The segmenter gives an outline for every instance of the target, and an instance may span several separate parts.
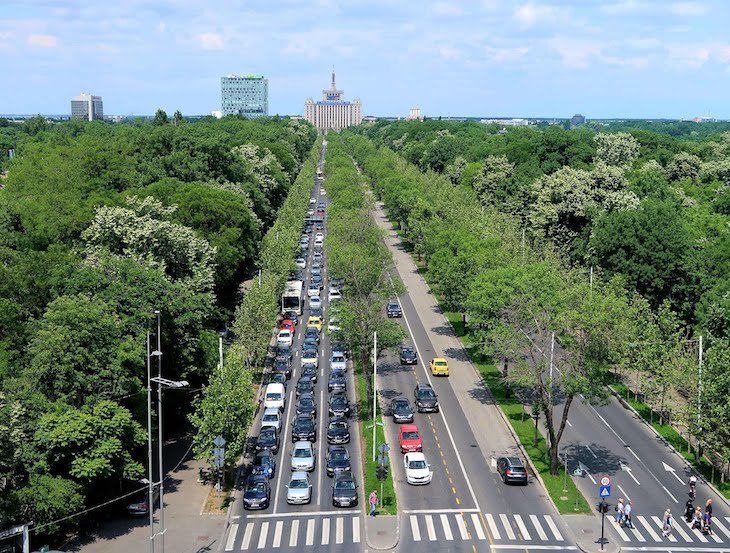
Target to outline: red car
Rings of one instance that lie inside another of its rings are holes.
[[[279,326],[279,330],[283,330],[285,329],[291,331],[293,334],[295,331],[295,322],[289,319],[286,319],[281,322]]]
[[[401,453],[416,452],[422,452],[422,439],[417,426],[413,424],[404,424],[399,427],[399,442]]]

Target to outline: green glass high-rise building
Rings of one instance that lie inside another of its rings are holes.
[[[246,76],[234,75],[229,75],[221,78],[221,111],[223,116],[232,115],[240,115],[251,118],[268,116],[268,79],[260,75],[250,75]]]

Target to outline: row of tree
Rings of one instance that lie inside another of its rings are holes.
[[[205,383],[217,360],[217,333],[234,301],[239,280],[253,271],[263,231],[269,227],[316,136],[313,127],[283,120],[249,121],[231,118],[176,125],[140,123],[126,125],[74,122],[43,126],[16,138],[17,156],[7,165],[8,175],[0,194],[0,492],[0,519],[2,525],[33,520],[40,533],[50,534],[78,524],[82,519],[72,518],[62,526],[48,523],[136,488],[136,480],[143,475],[146,404],[145,336],[153,325],[153,309],[162,310],[163,371],[169,378],[186,378],[194,389]],[[190,407],[190,395],[170,394],[170,421]]]
[[[702,417],[698,419],[696,396],[698,382],[696,368],[689,359],[685,329],[667,301],[656,309],[621,276],[589,275],[587,271],[565,261],[549,239],[531,239],[519,218],[479,199],[479,193],[473,186],[456,184],[447,176],[431,172],[424,173],[388,148],[376,148],[368,138],[345,132],[347,144],[371,180],[373,190],[383,200],[391,218],[409,247],[419,256],[446,309],[466,314],[478,351],[509,368],[504,379],[531,400],[545,418],[553,473],[558,471],[558,449],[572,401],[581,394],[591,401],[602,401],[606,396],[606,385],[616,367],[640,371],[646,387],[658,399],[671,389],[680,390],[690,399],[678,415],[727,460],[727,428],[724,421],[730,407],[727,396],[719,391],[728,378],[723,376],[727,342],[716,338],[706,358],[703,392]],[[633,141],[625,136],[598,139],[597,152],[605,158],[603,171],[614,172],[618,169],[607,160],[619,163],[633,150]],[[550,381],[546,355],[554,332],[559,345],[560,376]],[[566,405],[559,420],[553,420],[553,410],[544,407],[561,402]]]

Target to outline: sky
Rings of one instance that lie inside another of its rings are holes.
[[[333,66],[346,99],[361,98],[364,115],[405,116],[411,106],[418,104],[425,116],[568,117],[580,112],[589,118],[690,118],[701,114],[730,119],[730,0],[408,0],[96,0],[0,0],[0,113],[69,114],[71,97],[86,91],[103,97],[105,114],[153,114],[157,108],[186,115],[207,114],[220,108],[220,77],[229,74],[264,74],[269,80],[269,114],[302,114],[306,97],[321,98],[321,90],[328,87]]]

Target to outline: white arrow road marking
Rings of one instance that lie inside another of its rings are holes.
[[[637,485],[641,485],[640,483],[633,474],[631,468],[627,465],[621,462],[620,464],[621,470],[627,472],[630,477],[634,480]]]
[[[669,472],[682,484],[684,484],[684,482],[676,473],[675,469],[664,462],[662,462],[663,467],[665,471]]]

